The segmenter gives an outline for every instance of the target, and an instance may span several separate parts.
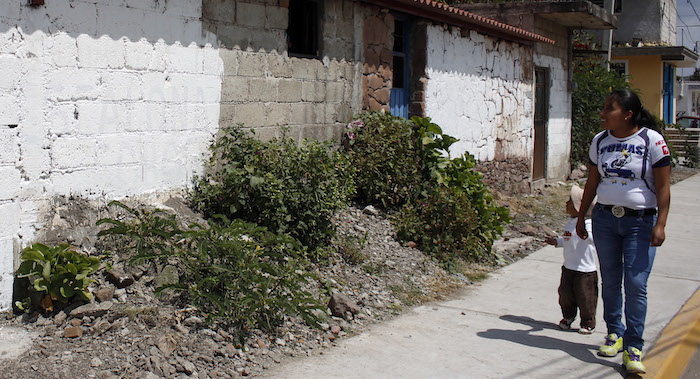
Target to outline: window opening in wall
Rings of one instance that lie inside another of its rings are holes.
[[[622,13],[622,4],[623,0],[613,0],[615,1],[614,6],[614,12],[615,14]]]
[[[288,44],[288,51],[290,55],[315,57],[319,56],[318,45],[320,30],[319,24],[320,6],[318,0],[291,0],[289,3],[289,20],[287,32]]]
[[[590,2],[602,8],[604,8],[604,0],[591,0]]]
[[[622,77],[626,77],[628,74],[628,68],[627,61],[612,61],[610,64],[610,69],[615,72]]]
[[[405,35],[404,27],[405,28],[404,22],[400,20],[395,20],[394,27],[393,63],[393,77],[392,88],[405,88],[405,80],[404,76],[406,55],[404,49],[405,43],[404,39]]]

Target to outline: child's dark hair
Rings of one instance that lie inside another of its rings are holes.
[[[655,118],[643,107],[638,95],[634,92],[627,89],[619,89],[611,92],[610,96],[614,98],[617,103],[622,107],[624,111],[631,111],[633,112],[631,125],[637,125],[640,127],[646,127],[653,130],[658,130]]]

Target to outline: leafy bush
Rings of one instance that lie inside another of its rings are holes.
[[[180,229],[174,215],[167,215],[158,210],[148,211],[133,209],[113,200],[110,205],[124,208],[130,216],[130,220],[122,221],[108,218],[99,220],[98,225],[105,224],[111,227],[100,232],[98,236],[111,235],[121,235],[136,241],[136,254],[131,260],[132,264],[158,259],[175,260],[183,271],[180,284],[165,285],[156,289],[157,294],[166,289],[182,291],[188,295],[188,299],[202,311],[206,313],[209,321],[218,320],[240,332],[239,338],[245,337],[245,332],[255,328],[269,330],[280,323],[285,315],[298,315],[311,325],[318,326],[318,317],[314,312],[324,309],[312,296],[300,287],[312,276],[303,270],[307,262],[304,258],[304,251],[300,243],[290,236],[271,233],[265,228],[240,220],[230,221],[223,217],[217,217],[218,222],[211,221],[206,228],[195,224],[186,229]]]
[[[422,180],[421,174],[419,170],[420,162],[418,141],[414,140],[412,125],[404,119],[379,112],[367,112],[358,116],[357,120],[349,123],[345,135],[345,144],[348,149],[352,165],[357,171],[356,181],[357,189],[357,200],[363,203],[377,204],[386,207],[400,206],[413,197]]]
[[[458,140],[451,136],[443,134],[441,128],[426,118],[413,117],[415,137],[422,145],[420,152],[421,172],[427,183],[414,203],[405,205],[397,217],[397,233],[400,238],[406,240],[413,239],[423,251],[433,254],[449,265],[456,258],[471,260],[488,260],[492,258],[491,248],[494,241],[503,230],[503,224],[510,221],[508,209],[494,204],[493,197],[482,180],[482,174],[474,170],[475,162],[473,156],[466,154],[452,159],[449,154],[449,147]]]
[[[22,261],[16,273],[18,278],[27,278],[30,283],[29,291],[41,296],[40,304],[32,304],[31,296],[16,302],[15,306],[20,310],[27,311],[40,305],[45,311],[51,312],[56,302],[66,304],[76,296],[86,301],[90,301],[92,296],[87,287],[95,280],[88,277],[99,269],[101,264],[100,257],[86,255],[71,250],[70,245],[66,244],[50,247],[40,243],[36,243],[24,249],[21,259]]]
[[[209,173],[200,178],[195,178],[194,187],[190,194],[191,205],[209,217],[220,214],[230,218],[238,218],[261,225],[278,234],[288,233],[313,250],[328,242],[334,233],[331,217],[336,209],[346,205],[354,190],[353,171],[347,158],[342,154],[333,151],[331,143],[303,140],[299,145],[292,139],[285,136],[266,142],[259,141],[239,127],[227,127],[211,146],[212,156],[209,165]]]
[[[570,161],[573,168],[582,163],[587,164],[589,160],[588,155],[590,145],[593,138],[600,130],[600,112],[605,100],[613,89],[619,89],[630,88],[630,84],[616,72],[607,70],[604,59],[599,57],[574,57],[572,61],[574,89],[572,93],[572,136]],[[578,48],[587,48],[592,41],[592,37],[584,33],[578,33],[576,43]]]

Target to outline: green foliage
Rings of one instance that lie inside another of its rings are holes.
[[[175,216],[167,215],[160,211],[148,211],[132,209],[114,200],[110,205],[122,207],[129,213],[130,219],[123,221],[108,218],[99,220],[98,225],[105,224],[111,226],[98,234],[125,236],[136,241],[137,253],[130,262],[135,263],[157,259],[176,260],[184,273],[179,284],[166,285],[155,289],[157,293],[167,289],[185,292],[191,302],[208,315],[208,321],[217,320],[237,330],[242,339],[248,330],[257,328],[270,330],[280,323],[285,315],[298,315],[311,325],[318,326],[319,318],[314,314],[325,308],[301,287],[313,276],[304,270],[307,263],[302,245],[291,236],[271,233],[265,228],[240,220],[230,221],[220,215],[206,227],[194,224],[185,229],[179,228]]]
[[[338,252],[345,262],[355,265],[365,262],[368,258],[362,251],[366,244],[367,240],[367,232],[365,235],[361,237],[353,234],[344,234],[338,237],[334,243],[338,251]]]
[[[238,218],[261,225],[278,234],[288,233],[313,250],[329,241],[335,231],[330,220],[336,209],[345,205],[354,192],[353,170],[345,155],[333,151],[331,143],[303,140],[299,145],[292,139],[285,136],[266,142],[259,141],[239,127],[226,127],[210,148],[212,152],[208,173],[201,178],[195,178],[194,187],[190,194],[191,206],[209,217],[218,214],[231,218]]]
[[[412,125],[404,119],[379,112],[367,112],[358,116],[358,119],[350,123],[345,134],[345,144],[348,148],[352,165],[357,171],[356,183],[357,187],[357,199],[361,202],[381,205],[386,208],[400,206],[413,197],[422,179],[419,169],[420,163],[418,142],[413,137]]]
[[[472,155],[467,154],[454,158],[449,156],[449,147],[458,140],[443,133],[440,127],[426,118],[412,117],[416,137],[421,143],[421,169],[427,183],[416,200],[402,209],[397,218],[397,235],[404,240],[414,240],[421,249],[437,257],[450,268],[457,258],[472,261],[492,260],[491,249],[493,242],[503,230],[503,224],[511,221],[507,208],[497,206],[489,190],[482,180],[482,174],[473,169],[476,163]]]
[[[45,311],[52,311],[55,301],[66,304],[76,296],[88,302],[93,298],[88,289],[89,284],[95,281],[88,277],[101,267],[101,257],[89,256],[71,250],[70,245],[66,244],[50,247],[40,243],[36,243],[24,249],[21,259],[22,261],[16,273],[18,278],[27,278],[31,284],[30,291],[40,294],[42,298],[41,304],[31,304],[31,297],[14,303],[20,310],[27,311],[40,305]]]
[[[570,160],[572,167],[576,167],[580,163],[587,164],[589,160],[588,154],[591,141],[600,130],[600,112],[604,102],[613,89],[631,88],[625,77],[622,77],[613,71],[608,71],[603,58],[595,57],[586,57],[574,57],[572,61],[574,89],[572,95],[572,144]],[[586,48],[591,42],[591,37],[585,34],[578,34],[575,43],[578,48]]]

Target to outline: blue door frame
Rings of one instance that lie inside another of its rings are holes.
[[[394,45],[393,49],[393,83],[390,95],[390,113],[396,116],[408,118],[409,86],[410,40],[410,23],[408,19],[399,15],[395,15]]]
[[[664,64],[663,87],[663,118],[665,123],[669,124],[674,122],[673,118],[674,112],[674,97],[675,67],[668,64]]]

